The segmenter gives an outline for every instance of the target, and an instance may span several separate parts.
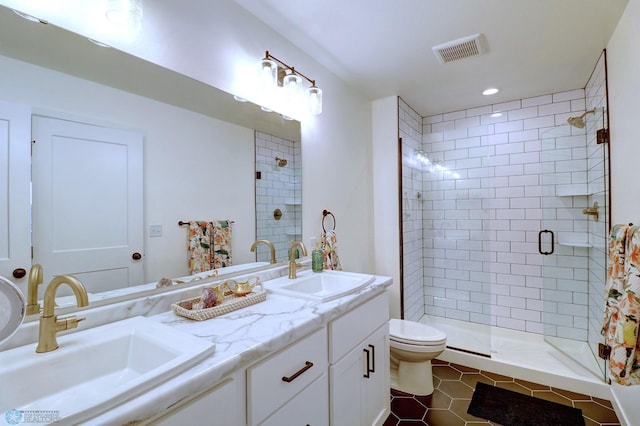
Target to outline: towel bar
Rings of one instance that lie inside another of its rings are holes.
[[[180,220],[179,222],[178,220],[178,225],[181,226],[189,226],[189,221],[184,221]],[[236,223],[233,221],[227,221],[230,223]]]

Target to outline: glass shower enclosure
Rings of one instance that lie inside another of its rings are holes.
[[[543,257],[543,316],[545,341],[573,359],[599,377],[605,377],[605,361],[598,357],[598,348],[603,339],[600,333],[604,299],[604,282],[606,274],[606,242],[609,229],[608,146],[602,135],[602,129],[606,129],[606,112],[604,107],[596,107],[586,111],[582,119],[583,129],[567,124],[549,129],[541,134],[542,152],[542,196],[543,220],[538,242],[540,253]]]

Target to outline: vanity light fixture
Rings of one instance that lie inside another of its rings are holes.
[[[322,90],[316,86],[315,81],[302,73],[293,67],[276,58],[266,51],[264,58],[260,61],[259,82],[259,86],[261,90],[266,91],[272,96],[280,96],[287,105],[306,107],[309,113],[317,115],[322,113]],[[303,89],[303,79],[310,83],[310,87]]]

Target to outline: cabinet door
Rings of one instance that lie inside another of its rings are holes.
[[[364,425],[382,424],[389,413],[389,366],[388,327],[386,323],[369,336],[338,362],[330,367],[330,384],[331,424],[337,426]]]
[[[303,426],[319,426],[328,425],[329,421],[328,384],[327,374],[326,373],[288,402],[259,426],[276,426],[289,425],[294,426],[298,425]]]
[[[362,424],[369,425],[379,425],[383,424],[389,413],[390,407],[389,360],[388,325],[381,327],[367,339],[365,349],[369,350],[369,364],[371,367],[368,377],[363,377],[361,393],[363,397],[362,404],[362,412],[363,420]]]
[[[155,426],[179,426],[204,424],[219,425],[240,425],[245,424],[245,408],[244,389],[239,378],[234,376],[228,379],[219,384],[215,387],[158,419],[150,423]]]
[[[363,398],[361,394],[361,381],[365,372],[366,363],[365,358],[366,354],[360,345],[359,345],[345,356],[338,362],[330,367],[330,409],[331,425],[338,426],[361,425],[361,417],[360,402]]]

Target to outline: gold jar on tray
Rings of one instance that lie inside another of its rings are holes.
[[[262,284],[258,277],[251,277],[244,281],[237,281],[233,279],[226,280],[223,284],[225,285],[227,289],[237,296],[242,297],[252,292],[254,288],[258,285],[262,288]]]

